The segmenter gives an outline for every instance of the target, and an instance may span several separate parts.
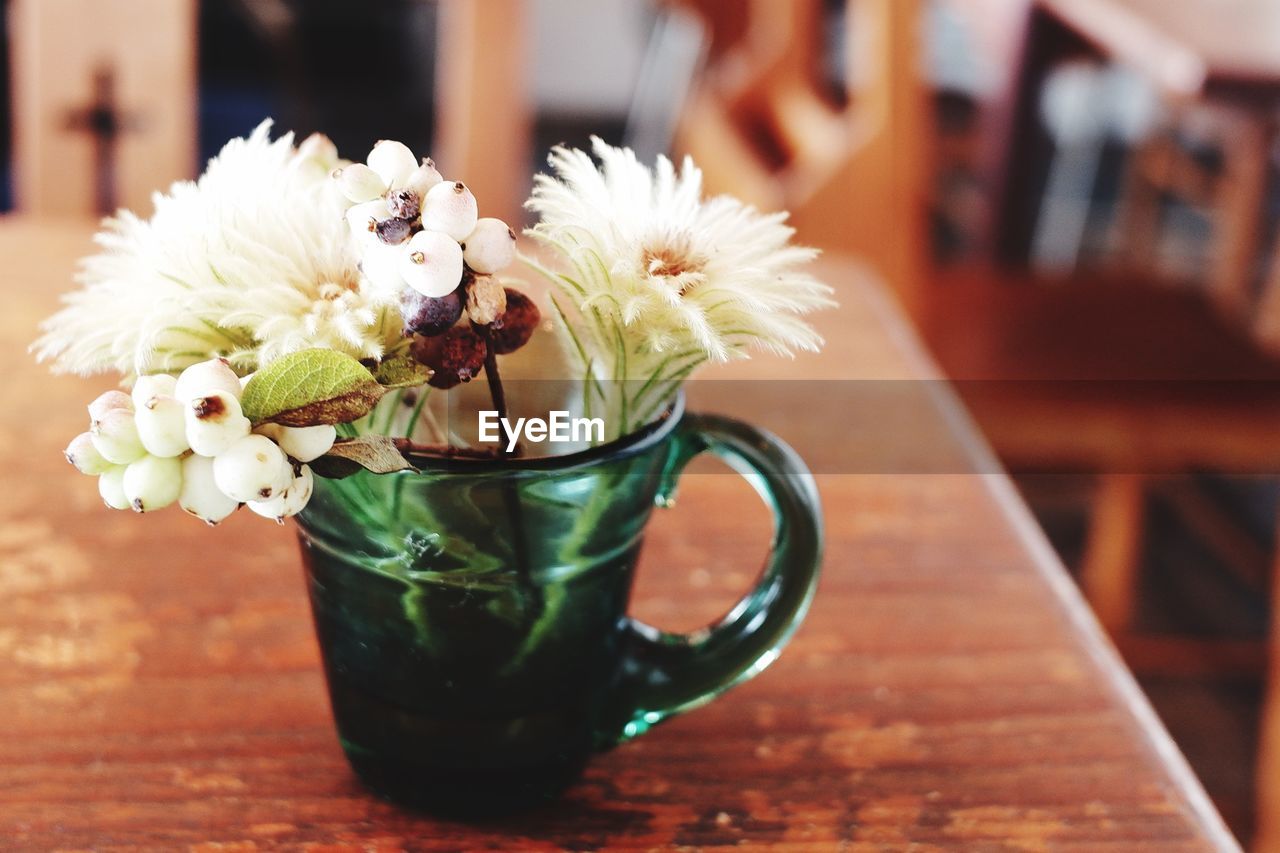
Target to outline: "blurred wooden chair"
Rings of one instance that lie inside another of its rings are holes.
[[[1017,266],[1027,260],[1038,224],[1037,197],[1045,182],[1052,151],[1039,115],[1038,95],[1047,75],[1067,57],[1094,56],[1130,68],[1158,91],[1170,114],[1164,131],[1138,150],[1126,195],[1132,211],[1124,226],[1132,234],[1130,258],[1142,269],[1149,269],[1161,194],[1171,192],[1212,211],[1215,226],[1206,287],[1215,307],[1258,334],[1265,344],[1280,352],[1280,294],[1259,285],[1259,267],[1271,235],[1262,227],[1270,165],[1280,129],[1280,8],[1273,0],[1187,0],[1178,3],[1144,0],[948,0],[963,5],[1001,3],[1022,22],[1018,60],[1006,66],[997,118],[1002,125],[993,138],[991,173],[999,177],[989,237],[996,258]],[[1220,149],[1221,168],[1212,173],[1171,140],[1189,126]]]
[[[917,0],[864,0],[850,5],[847,30],[848,80],[856,81],[846,105],[822,81],[824,3],[818,0],[681,0],[706,18],[713,45],[710,65],[688,102],[677,132],[676,149],[694,153],[703,169],[708,192],[731,191],[763,209],[789,209],[793,224],[810,243],[856,254],[894,285],[900,299],[914,314],[927,258],[927,223],[922,211],[928,200],[927,145],[924,92],[915,82],[918,31]]]
[[[101,215],[123,206],[147,211],[153,190],[194,174],[196,146],[196,1],[192,0],[13,0],[9,5],[12,58],[15,187],[18,210],[39,215]]]
[[[1127,256],[1138,268],[1155,264],[1165,199],[1175,199],[1195,209],[1208,212],[1213,223],[1207,288],[1214,305],[1227,319],[1248,329],[1268,352],[1280,352],[1280,237],[1266,232],[1268,191],[1274,184],[1280,112],[1235,102],[1181,105],[1176,118],[1159,137],[1135,153],[1125,194],[1127,209],[1121,230],[1128,235]],[[1193,145],[1186,144],[1188,124]],[[1263,250],[1268,244],[1272,247],[1269,259]]]
[[[1213,227],[1205,286],[1214,304],[1231,320],[1252,328],[1267,344],[1257,273],[1267,238],[1264,228],[1266,195],[1274,137],[1272,115],[1231,104],[1212,102],[1174,105],[1172,116],[1151,141],[1134,151],[1123,197],[1125,212],[1120,228],[1126,237],[1123,249],[1128,262],[1136,269],[1157,268],[1165,200],[1172,199],[1209,214]]]

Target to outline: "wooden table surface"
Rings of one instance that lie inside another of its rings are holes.
[[[1006,480],[942,385],[927,385],[936,406],[919,417],[921,427],[947,437],[976,473],[821,473],[829,540],[824,577],[808,621],[776,664],[753,682],[594,761],[582,782],[556,805],[480,827],[408,815],[364,792],[349,771],[334,736],[293,536],[244,512],[212,531],[176,514],[154,517],[104,511],[93,486],[61,460],[60,449],[83,425],[83,406],[103,381],[48,377],[24,349],[88,246],[86,227],[0,219],[5,298],[0,324],[6,403],[0,417],[0,758],[0,846],[22,849],[148,847],[166,849],[630,849],[719,847],[836,850],[957,847],[1030,850],[1072,845],[1161,851],[1232,849],[1234,842]],[[704,473],[686,478],[678,507],[659,516],[649,537],[633,610],[664,627],[687,629],[716,616],[750,583],[767,539],[767,514],[739,479]],[[881,292],[850,264],[828,261],[822,272],[838,289],[842,307],[819,322],[832,341],[825,355],[786,362],[761,358],[724,375],[840,379],[928,379],[934,371]],[[781,415],[806,457],[823,458],[795,411]],[[752,418],[749,394],[723,403]],[[850,440],[836,425],[822,435]]]

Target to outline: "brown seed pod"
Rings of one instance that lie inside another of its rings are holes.
[[[479,325],[491,325],[502,315],[506,308],[506,289],[491,276],[477,275],[467,288],[467,299],[466,308],[469,319]]]
[[[541,320],[540,311],[532,300],[521,292],[511,288],[505,288],[506,309],[490,327],[489,342],[496,354],[507,354],[519,349],[527,343]]]
[[[415,336],[410,352],[416,360],[432,369],[433,373],[428,382],[432,387],[447,389],[471,380],[483,369],[487,348],[484,340],[471,328],[464,326],[455,326],[442,335],[435,337]]]

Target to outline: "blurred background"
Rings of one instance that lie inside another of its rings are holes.
[[[122,205],[147,211],[152,190],[196,173],[223,142],[273,115],[280,130],[325,131],[347,155],[360,157],[378,137],[399,138],[466,178],[491,213],[519,222],[521,202],[551,143],[583,144],[591,133],[635,147],[641,156],[692,153],[705,168],[709,190],[736,193],[765,209],[790,208],[801,240],[860,259],[887,284],[961,394],[1234,830],[1246,840],[1280,821],[1280,703],[1267,700],[1280,672],[1273,605],[1280,412],[1280,269],[1276,134],[1280,103],[1280,0],[505,0],[6,0],[0,109],[0,209],[31,216],[93,217]]]

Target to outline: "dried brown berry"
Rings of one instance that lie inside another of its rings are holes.
[[[463,307],[462,299],[457,290],[438,298],[425,296],[414,289],[406,287],[401,291],[400,302],[405,334],[415,333],[429,337],[442,334],[455,324],[461,316]]]
[[[432,369],[433,373],[428,382],[433,387],[447,389],[471,380],[482,370],[487,352],[485,341],[473,330],[465,326],[454,326],[443,335],[435,337],[415,337],[410,352],[416,360]]]
[[[511,288],[505,288],[506,309],[489,328],[489,342],[496,354],[507,354],[519,349],[527,343],[541,320],[541,314],[535,303],[521,292]]]
[[[430,337],[415,335],[411,343],[410,350],[411,357],[422,365],[435,369],[435,366],[442,363],[443,355],[443,338],[438,336]]]
[[[392,218],[376,222],[374,230],[380,241],[389,245],[397,245],[408,239],[412,232],[412,227],[408,219]]]

